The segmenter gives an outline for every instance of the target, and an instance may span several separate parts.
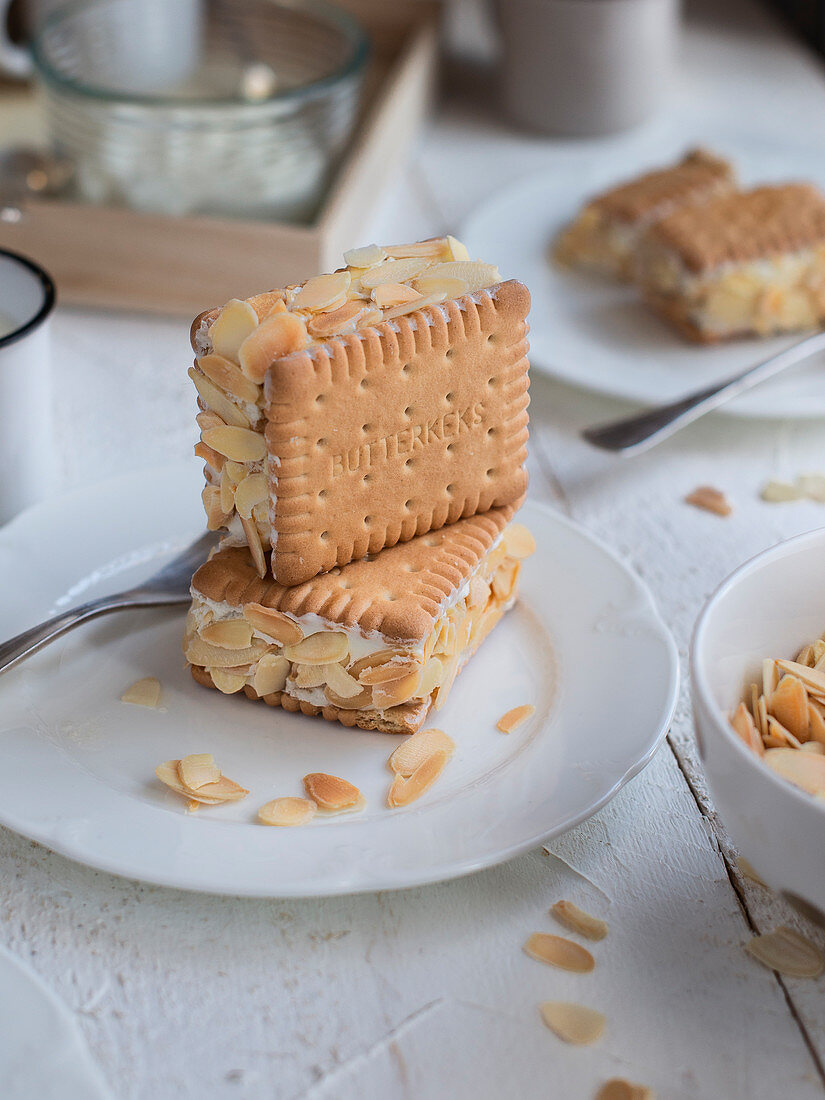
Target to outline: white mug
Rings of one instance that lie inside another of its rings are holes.
[[[25,507],[49,494],[53,480],[53,435],[51,426],[50,319],[55,301],[55,286],[47,273],[30,260],[16,253],[0,249],[0,523],[6,522]]]
[[[122,0],[116,9],[109,8],[105,15],[88,21],[88,63],[85,75],[89,81],[125,92],[142,93],[157,91],[185,80],[195,68],[201,51],[203,0]],[[7,15],[12,0],[0,0],[0,74],[26,78],[33,74],[32,56],[28,46],[13,43],[7,33]],[[55,12],[67,6],[67,0],[27,0],[24,10],[24,35],[27,41],[35,37]],[[107,49],[105,69],[100,68],[101,51],[97,47],[97,37],[105,35]],[[83,58],[83,42],[74,41],[73,48],[80,49]],[[94,0],[88,6],[93,10]]]

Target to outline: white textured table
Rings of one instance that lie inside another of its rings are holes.
[[[6,831],[0,831],[0,898],[3,942],[32,965],[79,1016],[90,1044],[118,1097],[356,1098],[588,1098],[602,1080],[617,1074],[652,1085],[661,1098],[802,1098],[822,1096],[825,1024],[822,982],[782,981],[744,955],[741,944],[754,930],[799,920],[763,889],[739,878],[723,824],[715,818],[696,758],[687,699],[683,697],[668,741],[645,772],[598,815],[550,847],[456,883],[398,893],[308,902],[238,901],[188,895],[127,882],[77,866]],[[824,524],[825,508],[813,504],[765,505],[757,497],[765,478],[825,466],[824,425],[708,419],[647,456],[623,463],[595,454],[577,439],[578,428],[618,412],[616,404],[570,390],[536,374],[532,391],[532,494],[558,507],[616,547],[650,584],[684,656],[693,622],[705,596],[737,563],[781,538]],[[65,486],[181,457],[194,442],[185,323],[58,311],[60,449]],[[816,61],[764,29],[759,17],[730,9],[730,27],[692,21],[678,97],[651,129],[700,135],[706,118],[787,140],[825,142],[825,79]],[[477,99],[454,97],[380,211],[375,238],[406,238],[447,229],[497,185],[552,165],[560,147],[510,133],[479,111]],[[529,931],[551,927],[544,911],[563,896],[605,916],[612,926],[593,975],[552,972],[526,958],[519,949]],[[535,1007],[543,998],[580,1000],[603,1008],[610,1025],[595,1048],[567,1048],[540,1026]],[[737,509],[726,521],[683,505],[684,493],[706,481],[728,490]],[[612,143],[601,142],[593,155],[607,155]]]

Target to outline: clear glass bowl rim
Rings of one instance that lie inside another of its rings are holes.
[[[303,12],[339,29],[351,48],[351,54],[343,64],[331,74],[295,88],[276,91],[264,99],[252,101],[238,97],[191,97],[122,92],[79,82],[56,70],[44,54],[43,41],[51,29],[83,10],[114,3],[118,0],[80,0],[57,9],[50,14],[34,37],[30,47],[36,72],[47,85],[71,94],[85,97],[101,102],[157,108],[182,108],[193,111],[218,108],[255,110],[277,103],[299,102],[313,98],[361,74],[365,67],[370,54],[369,38],[357,20],[344,10],[323,0],[269,0],[273,8]]]

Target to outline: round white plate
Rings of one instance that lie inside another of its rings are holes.
[[[409,808],[391,811],[385,803],[390,777],[385,761],[399,739],[284,712],[199,687],[185,669],[181,651],[182,611],[123,612],[85,625],[0,677],[0,823],[77,860],[110,872],[165,885],[232,895],[310,896],[395,888],[455,877],[509,858],[577,824],[601,806],[650,759],[668,726],[677,694],[678,668],[675,646],[640,581],[588,534],[545,508],[527,504],[521,514],[536,536],[539,550],[525,565],[521,602],[501,623],[459,677],[446,706],[430,722],[448,731],[457,743],[456,754],[433,789]],[[202,529],[199,469],[175,467],[111,481],[34,508],[0,532],[0,570],[13,581],[4,597],[3,631],[13,634],[71,604],[130,585],[151,573]],[[368,798],[364,814],[322,819],[293,830],[258,826],[256,810],[274,796],[302,793],[301,777],[312,770],[341,775],[358,785]],[[181,798],[160,785],[153,773],[159,761],[210,751],[225,774],[251,789],[245,801],[186,814]],[[149,674],[163,683],[162,711],[120,703],[124,687]],[[536,705],[535,717],[508,737],[494,728],[500,715],[522,702]]]
[[[622,180],[676,159],[687,147],[686,141],[639,140],[623,142],[600,154],[582,150],[561,155],[552,171],[517,182],[485,203],[470,216],[461,233],[472,254],[495,260],[505,278],[518,277],[531,289],[531,365],[574,385],[646,405],[670,402],[691,391],[722,380],[792,344],[800,335],[763,340],[747,339],[707,346],[692,345],[646,308],[631,287],[558,267],[548,260],[548,248],[562,227],[571,220],[586,198]],[[825,357],[819,356],[731,402],[722,410],[742,417],[825,418]],[[778,148],[727,135],[706,144],[736,162],[743,184],[808,179],[825,188],[825,151]]]
[[[90,1054],[75,1017],[69,1010],[29,967],[5,948],[0,948],[0,1018],[4,1022],[0,1031],[0,1078],[3,1100],[108,1100],[112,1095]]]

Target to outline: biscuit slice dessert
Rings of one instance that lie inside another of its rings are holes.
[[[801,183],[762,187],[717,199],[701,207],[678,210],[651,228],[638,249],[638,281],[649,305],[692,341],[709,342],[751,334],[762,336],[818,326],[825,320],[825,197],[814,185]]]
[[[458,241],[448,237],[399,246],[368,246],[345,254],[346,267],[294,286],[226,304],[197,318],[191,335],[197,357],[190,373],[199,395],[201,439],[195,450],[206,461],[204,501],[210,529],[226,529],[229,544],[248,546],[261,577],[270,565],[274,578],[288,586],[487,509],[520,504],[526,489],[525,459],[528,432],[527,289],[517,281],[502,281],[494,265],[470,261]]]
[[[608,190],[588,201],[572,223],[563,230],[555,244],[554,255],[560,263],[623,279],[631,279],[634,252],[643,233],[658,220],[681,207],[698,206],[719,195],[734,191],[736,184],[734,169],[729,162],[702,149],[689,151],[678,164],[650,172]]]
[[[417,731],[431,706],[442,708],[456,675],[516,599],[521,562],[533,549],[532,535],[520,524],[508,524],[514,509],[500,507],[387,549],[375,557],[351,563],[296,587],[287,587],[259,576],[247,547],[220,548],[195,574],[191,586],[192,603],[185,627],[184,651],[195,680],[227,694],[242,693],[271,705],[361,728],[403,734]]]

